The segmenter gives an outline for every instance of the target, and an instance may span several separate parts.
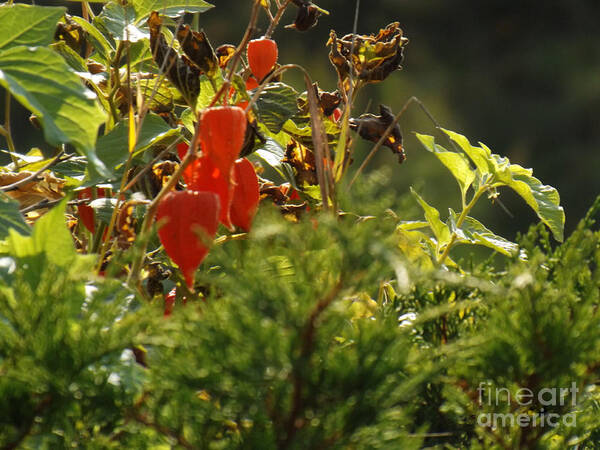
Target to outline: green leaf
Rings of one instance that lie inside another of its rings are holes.
[[[45,254],[48,261],[62,267],[69,266],[77,255],[70,232],[67,228],[65,220],[65,210],[67,201],[64,200],[41,217],[34,226],[32,235],[28,237],[23,236],[14,229],[9,230],[10,235],[8,241],[11,255],[22,259],[40,254]]]
[[[481,174],[492,173],[494,172],[494,167],[490,160],[490,154],[486,152],[486,150],[480,147],[475,147],[471,145],[468,139],[464,136],[449,130],[440,129],[448,135],[450,139],[460,146],[461,149],[468,155],[480,172]]]
[[[133,6],[136,13],[136,22],[139,22],[146,17],[153,11],[157,11],[162,15],[173,17],[180,16],[187,12],[188,13],[202,13],[207,11],[214,6],[202,0],[134,0],[130,2]]]
[[[422,135],[417,133],[416,136],[426,149],[435,155],[448,169],[452,174],[458,183],[463,197],[464,198],[469,188],[475,179],[476,175],[469,162],[469,161],[463,154],[449,151],[436,144],[433,136]]]
[[[207,76],[203,75],[200,78],[200,91],[199,95],[197,99],[196,107],[196,111],[199,111],[209,106],[218,90],[220,89],[224,81],[221,77],[217,77],[211,81]]]
[[[88,72],[88,70],[85,62],[81,56],[67,45],[64,41],[60,41],[50,45],[50,49],[51,48],[64,58],[64,59],[71,68],[77,72]]]
[[[411,187],[411,193],[413,194],[424,211],[426,219],[430,227],[438,242],[438,245],[442,246],[450,242],[451,234],[447,226],[440,219],[440,215],[438,210],[430,205],[415,191]]]
[[[118,177],[117,172],[127,160],[129,156],[128,149],[128,124],[126,119],[117,124],[110,133],[99,138],[97,146],[97,155],[108,168],[113,172],[111,178]],[[139,137],[135,149],[136,153],[140,152],[162,140],[177,135],[178,130],[171,128],[160,116],[150,113],[145,116]]]
[[[5,239],[9,234],[9,230],[12,229],[23,235],[30,235],[31,231],[30,227],[25,221],[23,216],[19,210],[19,204],[3,193],[0,193],[0,240]]]
[[[285,122],[295,115],[298,111],[297,102],[297,91],[283,83],[274,83],[265,87],[258,98],[256,103],[258,114],[258,119],[273,133],[278,133],[282,128]]]
[[[457,244],[466,244],[481,245],[492,249],[507,256],[513,256],[518,253],[519,249],[518,245],[502,237],[495,234],[474,218],[467,216],[464,220],[460,228],[458,228],[456,223],[457,219],[456,213],[450,208],[450,214],[448,220],[448,225],[451,231],[455,233],[458,237]]]
[[[102,21],[107,30],[117,39],[123,41],[135,42],[149,38],[149,32],[141,29],[135,26],[136,20],[136,12],[131,5],[124,6],[116,3],[108,3],[97,18]]]
[[[95,217],[102,222],[108,225],[111,221],[113,212],[117,204],[117,198],[99,198],[90,202],[89,206],[94,209],[95,213]]]
[[[282,163],[282,160],[285,156],[285,151],[276,140],[268,136],[264,145],[248,157],[253,161],[259,160],[265,163],[276,171],[284,180],[288,181],[296,188],[294,173],[290,165],[286,163]]]
[[[507,185],[520,195],[535,212],[542,222],[549,227],[555,239],[561,243],[564,239],[564,231],[565,217],[564,210],[560,205],[560,197],[558,191],[551,186],[543,185],[540,180],[533,177],[531,169],[526,169],[513,163],[510,167],[512,175],[512,179]]]
[[[100,172],[105,172],[105,168],[94,152],[98,130],[106,118],[106,114],[99,106],[96,100],[96,95],[86,88],[75,73],[59,55],[47,48],[17,47],[0,52],[0,84],[11,92],[20,103],[38,116],[43,126],[45,138],[49,144],[57,146],[63,143],[71,143],[78,151],[86,156],[93,168]]]
[[[52,43],[57,24],[66,11],[65,7],[51,7],[33,6],[21,4],[17,4],[11,5],[5,4],[0,7],[0,28],[2,31],[0,34],[0,50],[4,50],[18,46],[46,46]]]
[[[560,204],[560,197],[556,189],[550,186],[544,185],[538,179],[534,177],[531,169],[526,169],[517,164],[511,164],[508,158],[495,154],[484,144],[480,142],[480,147],[473,147],[463,135],[447,130],[442,130],[466,152],[478,168],[482,176],[491,175],[483,182],[491,184],[492,188],[508,186],[518,193],[535,212],[541,221],[549,227],[557,241],[562,242],[564,238],[564,228],[565,218],[564,211]]]

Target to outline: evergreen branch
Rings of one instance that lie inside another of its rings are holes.
[[[301,347],[298,362],[307,364],[313,351],[318,320],[324,311],[328,308],[338,295],[342,288],[343,283],[341,278],[327,295],[318,302],[312,311],[303,328],[301,336]],[[297,420],[304,407],[303,402],[303,394],[305,381],[300,369],[304,364],[295,364],[293,371],[293,381],[292,404],[289,417],[286,422],[285,431],[285,438],[279,442],[278,447],[280,449],[288,448],[295,434],[300,427],[297,424]]]

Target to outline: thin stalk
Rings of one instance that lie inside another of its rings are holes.
[[[456,223],[457,228],[461,227],[470,212],[480,197],[488,190],[490,186],[486,184],[480,187],[471,200],[463,209]],[[442,265],[447,257],[457,238],[456,232],[453,232],[451,238],[449,242],[446,246],[442,255],[438,258],[437,263],[438,265]]]
[[[12,155],[10,155],[16,171],[19,169],[19,165],[17,156],[15,155],[16,149],[12,136],[11,129],[11,101],[12,97],[10,92],[6,89],[5,98],[5,123],[0,132],[6,139],[8,148]]]
[[[278,25],[285,10],[291,1],[292,0],[286,0],[283,4],[279,5],[278,4],[278,9],[269,26],[269,27],[264,35],[265,38],[269,39],[277,26]]]

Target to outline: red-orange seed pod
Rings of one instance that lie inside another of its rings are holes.
[[[231,181],[231,175],[222,173],[220,170],[208,156],[204,155],[194,161],[193,165],[188,167],[192,170],[190,175],[188,175],[187,186],[188,190],[212,192],[219,197],[220,205],[219,221],[230,230],[234,229],[230,218],[230,207],[232,191]]]
[[[250,231],[251,225],[259,204],[259,185],[257,176],[253,165],[248,159],[244,158],[236,161],[234,165],[234,176],[233,174],[234,185],[231,203],[230,211],[231,223],[247,232]]]
[[[252,72],[259,82],[263,80],[271,71],[277,62],[278,54],[278,50],[276,42],[270,39],[260,38],[262,39],[252,40],[248,43],[247,52],[248,63]]]
[[[216,194],[209,192],[177,191],[170,191],[159,203],[157,213],[157,221],[164,222],[158,231],[160,240],[169,256],[180,268],[186,280],[187,285],[192,289],[194,280],[194,272],[210,251],[203,238],[210,239],[214,238],[217,230],[220,205]]]
[[[87,229],[93,234],[95,231],[95,213],[94,209],[90,206],[86,204],[78,204],[77,209],[80,220]],[[88,187],[78,193],[78,199],[82,200],[85,199],[92,199],[92,189]],[[103,197],[106,195],[104,188],[97,188],[97,197]]]
[[[243,147],[246,129],[246,124],[247,120],[244,110],[236,106],[221,106],[208,108],[202,111],[200,118],[200,140],[204,154],[210,158],[223,174],[229,174],[234,163]]]

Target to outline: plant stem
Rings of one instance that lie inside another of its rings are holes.
[[[291,1],[292,0],[286,0],[283,4],[279,6],[276,14],[272,20],[264,36],[267,39],[269,39],[277,26],[285,10]]]
[[[470,202],[464,207],[456,223],[457,228],[461,227],[471,210],[474,206],[482,194],[486,192],[489,189],[490,185],[486,184],[479,188],[479,189],[474,195]],[[447,257],[457,238],[456,232],[453,232],[450,240],[446,246],[443,253],[438,259],[437,264],[442,265]]]
[[[0,129],[0,133],[5,137],[10,152],[12,161],[15,166],[15,171],[18,171],[19,167],[18,159],[15,154],[16,150],[12,137],[11,130],[11,101],[12,97],[10,92],[6,89],[5,98],[5,122],[4,126]]]

